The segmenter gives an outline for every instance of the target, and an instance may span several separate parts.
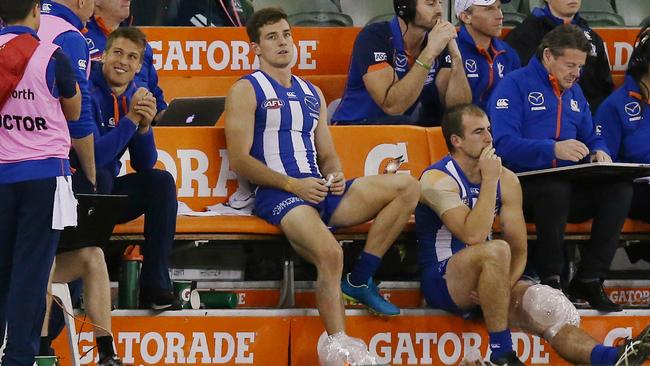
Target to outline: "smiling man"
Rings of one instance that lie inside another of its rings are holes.
[[[465,72],[472,91],[472,103],[477,105],[485,111],[487,103],[492,92],[496,86],[504,77],[508,73],[519,68],[521,66],[518,54],[507,44],[499,39],[503,26],[503,16],[500,5],[511,0],[455,0],[455,10],[461,25],[457,40],[464,64]]]
[[[544,37],[536,55],[527,66],[508,74],[492,94],[488,106],[496,148],[507,167],[516,172],[535,170],[571,165],[586,161],[611,162],[606,144],[596,132],[587,102],[577,81],[591,46],[581,29],[573,25],[560,25]],[[572,297],[587,300],[594,308],[604,311],[621,311],[620,306],[611,302],[603,291],[602,284],[618,244],[619,234],[627,214],[632,193],[631,182],[601,181],[576,182],[560,178],[527,178],[522,184],[524,195],[524,213],[528,221],[536,224],[538,240],[529,247],[529,263],[541,278],[542,283],[555,288],[561,288],[561,276],[564,272],[564,230],[567,222],[581,222],[593,217],[591,241],[581,253],[581,261],[576,276],[571,283],[569,292]]]
[[[588,101],[592,112],[595,112],[600,104],[613,90],[613,83],[609,64],[603,40],[594,30],[590,28],[586,20],[579,15],[582,0],[546,0],[547,5],[543,8],[535,8],[529,16],[509,33],[505,40],[509,44],[516,50],[523,64],[527,64],[534,55],[538,46],[545,35],[560,24],[574,24],[582,30],[590,43],[587,59],[579,82]]]

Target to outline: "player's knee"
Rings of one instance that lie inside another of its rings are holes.
[[[396,174],[395,178],[397,191],[399,197],[410,203],[415,203],[419,200],[420,192],[420,186],[418,181],[411,176],[406,174]]]
[[[529,328],[542,336],[548,341],[552,340],[559,331],[567,325],[580,326],[580,315],[575,307],[561,291],[545,285],[538,284],[532,286],[527,289],[522,298],[522,309],[530,320],[531,324],[525,324],[523,327]]]
[[[88,247],[80,249],[79,254],[79,259],[86,269],[93,269],[105,267],[105,263],[104,254],[101,248],[97,247]]]
[[[319,268],[319,272],[325,272],[330,273],[341,272],[343,264],[343,251],[341,247],[338,243],[334,244],[334,243],[323,247],[323,248],[317,252],[317,258],[317,265]]]
[[[505,240],[492,240],[485,243],[484,256],[490,261],[499,263],[504,264],[510,264],[511,253],[509,244]]]

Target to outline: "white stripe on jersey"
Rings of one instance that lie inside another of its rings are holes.
[[[314,96],[311,90],[304,81],[300,78],[296,76],[297,77],[295,77],[301,87],[303,91],[306,95]]]
[[[314,148],[314,161],[318,163],[317,151],[314,138],[315,134],[314,133],[319,121],[318,119],[314,118],[312,126],[310,133],[310,137],[311,143]],[[305,94],[310,96],[314,96],[311,90],[308,86],[306,82],[299,77],[295,76],[295,78],[298,82],[301,88]],[[320,96],[316,94],[315,98],[316,96],[320,101]],[[315,169],[319,170],[318,164]],[[316,173],[320,174],[320,170]]]
[[[265,128],[263,134],[263,143],[264,159],[268,167],[273,170],[282,174],[287,175],[281,160],[279,142],[279,131],[281,123],[281,109],[266,109],[266,119]],[[258,71],[253,73],[252,76],[256,79],[263,91],[265,99],[277,99],[278,97],[272,85],[263,73]]]
[[[294,157],[298,166],[300,173],[311,173],[311,169],[307,157],[306,147],[302,138],[303,122],[304,121],[301,103],[298,101],[290,101],[289,103],[291,114],[292,127],[290,132],[292,143],[294,150]]]
[[[436,257],[439,262],[450,258],[453,254],[451,245],[452,241],[452,235],[446,226],[442,225],[436,233],[435,243]]]
[[[457,171],[455,166],[451,160],[445,165],[445,167],[451,174],[453,178],[454,178],[461,189],[462,192],[461,197],[463,199],[467,197],[467,192],[464,185],[461,180],[458,171]]]

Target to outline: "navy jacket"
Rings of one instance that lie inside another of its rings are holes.
[[[650,163],[650,100],[642,100],[639,85],[632,77],[627,75],[624,84],[608,97],[600,106],[595,116],[595,123],[611,152],[611,156],[614,161],[636,163]]]
[[[120,159],[128,147],[131,165],[135,171],[153,168],[157,160],[157,154],[152,127],[146,134],[138,134],[136,125],[126,116],[132,96],[138,88],[133,81],[122,95],[115,96],[105,80],[101,69],[104,64],[94,63],[91,74],[91,87],[92,107],[96,122],[95,128],[93,132],[95,140],[95,154],[97,167],[112,171],[114,176],[118,176],[121,166]]]
[[[575,84],[570,88],[561,92],[553,79],[537,57],[533,57],[528,65],[507,75],[493,92],[488,104],[488,112],[492,125],[492,130],[497,152],[502,158],[505,165],[515,172],[534,170],[575,164],[569,161],[555,159],[554,148],[555,142],[571,139],[576,139],[586,144],[590,151],[600,150],[609,153],[605,143],[596,133],[588,103],[579,85]]]
[[[522,67],[519,58],[515,50],[503,41],[497,38],[492,38],[490,49],[486,50],[478,47],[464,24],[460,29],[457,41],[462,57],[464,61],[465,71],[472,93],[472,103],[477,105],[487,112],[487,102],[492,92],[496,86],[504,77],[508,73]]]

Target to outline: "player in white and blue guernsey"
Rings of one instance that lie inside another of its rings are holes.
[[[399,309],[382,298],[372,280],[383,256],[409,219],[419,199],[419,184],[409,175],[387,175],[362,177],[346,182],[328,129],[324,97],[317,87],[291,74],[291,61],[293,57],[292,37],[286,14],[278,8],[266,8],[255,13],[246,25],[253,49],[260,60],[260,69],[244,77],[233,85],[226,101],[226,135],[229,159],[232,169],[241,176],[259,185],[256,195],[255,214],[281,228],[298,254],[313,263],[317,267],[316,300],[320,314],[331,341],[345,337],[345,319],[342,294],[366,305],[375,312],[385,315],[399,315]],[[374,223],[370,229],[365,247],[352,272],[341,281],[343,264],[343,251],[328,227],[354,226],[374,218]]]
[[[522,365],[512,348],[509,325],[545,338],[559,355],[572,364],[617,365],[641,365],[650,353],[650,326],[620,347],[605,346],[579,328],[580,316],[573,305],[562,292],[522,275],[526,260],[526,232],[522,206],[522,193],[517,177],[510,171],[502,167],[499,157],[495,155],[487,117],[477,105],[466,105],[450,109],[443,120],[442,129],[450,154],[425,170],[421,178],[422,196],[416,211],[416,222],[422,292],[429,305],[463,315],[477,306],[481,306],[490,338],[490,363],[498,365]],[[496,213],[500,216],[502,240],[489,240]]]

